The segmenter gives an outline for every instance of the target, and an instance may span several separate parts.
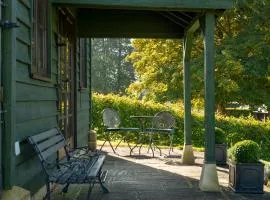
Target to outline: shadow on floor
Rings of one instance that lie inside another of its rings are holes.
[[[181,165],[173,166],[165,165],[164,169],[159,164],[160,160],[156,159],[145,158],[145,162],[152,162],[154,167],[147,166],[141,163],[137,163],[137,161],[142,162],[142,158],[138,160],[139,159],[128,160],[124,158],[115,156],[108,155],[104,166],[104,170],[109,170],[109,171],[106,183],[111,193],[106,194],[102,193],[99,185],[97,184],[93,189],[91,196],[91,200],[179,200],[204,200],[233,199],[237,200],[258,199],[270,199],[270,194],[267,192],[257,195],[245,195],[233,193],[228,187],[221,187],[221,192],[203,192],[198,188],[199,180],[190,176],[184,176],[171,172],[169,168],[181,170]],[[64,199],[69,200],[84,200],[87,195],[88,185],[74,185],[70,187],[68,194],[67,194]],[[53,199],[59,200],[64,198],[60,194],[56,192]]]

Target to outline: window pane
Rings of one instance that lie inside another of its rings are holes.
[[[32,69],[32,73],[41,77],[49,77],[47,62],[48,58],[47,50],[48,50],[47,38],[48,6],[48,1],[46,0],[35,0],[34,2],[33,25],[33,34],[32,39],[33,43],[32,54],[32,59],[33,64]]]
[[[85,39],[80,39],[80,46],[79,44],[80,48],[80,87],[83,88],[87,88],[87,45],[86,47],[87,43],[87,40]]]

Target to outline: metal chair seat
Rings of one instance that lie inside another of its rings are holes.
[[[119,127],[121,122],[118,112],[111,108],[105,108],[102,113],[103,121],[103,122],[106,127],[104,132],[104,136],[105,140],[100,149],[100,151],[108,140],[110,146],[114,153],[116,153],[115,151],[120,144],[124,139],[125,141],[127,137],[123,135],[119,142],[114,149],[113,145],[112,147],[111,141],[112,135],[117,132],[139,132],[140,130],[140,128],[132,127]],[[127,140],[129,148],[131,149],[131,148],[128,141]]]
[[[144,131],[151,132],[162,132],[171,133],[175,130],[173,129],[164,129],[152,128],[148,128]]]
[[[124,128],[120,127],[122,128],[106,128],[105,132],[106,131],[138,131],[141,129],[137,128]]]

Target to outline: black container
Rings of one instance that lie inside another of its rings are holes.
[[[216,144],[215,152],[217,153],[215,153],[216,157],[216,164],[219,165],[226,165],[227,163],[227,144]]]
[[[229,186],[234,192],[241,193],[263,193],[264,181],[264,164],[260,163],[240,163],[236,164],[231,162],[229,162]]]

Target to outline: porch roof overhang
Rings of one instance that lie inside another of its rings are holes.
[[[52,0],[52,4],[58,4],[67,7],[74,7],[77,11],[77,25],[78,31],[77,33],[79,37],[107,37],[140,38],[182,38],[188,30],[195,31],[199,26],[198,20],[201,15],[208,11],[219,13],[233,6],[232,0],[161,0],[122,0],[118,1],[108,0]]]

